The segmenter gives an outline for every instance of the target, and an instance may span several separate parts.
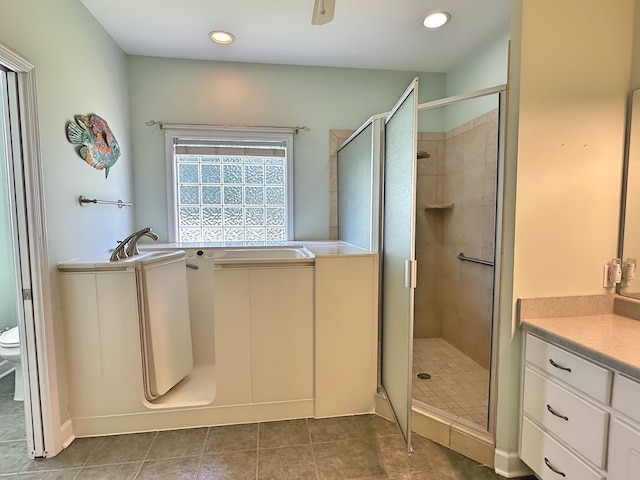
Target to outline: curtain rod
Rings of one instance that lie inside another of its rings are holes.
[[[144,123],[150,127],[157,126],[161,129],[178,129],[201,130],[211,130],[250,131],[255,131],[257,130],[269,132],[291,132],[298,134],[300,130],[309,132],[311,129],[306,126],[285,127],[261,126],[239,126],[221,125],[199,124],[191,124],[169,123],[154,120],[150,120]]]

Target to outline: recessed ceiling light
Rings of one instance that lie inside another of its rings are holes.
[[[209,35],[210,39],[215,43],[223,45],[229,44],[234,41],[234,36],[228,32],[222,31],[212,31]]]
[[[430,28],[437,28],[442,26],[450,20],[451,16],[449,13],[443,12],[435,12],[430,14],[425,18],[423,23],[425,27]]]

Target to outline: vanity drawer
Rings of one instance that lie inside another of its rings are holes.
[[[550,432],[569,445],[600,468],[604,468],[605,460],[605,450],[608,420],[609,416],[607,412],[571,393],[557,384],[543,377],[529,368],[525,368],[523,411]]]
[[[613,388],[612,405],[614,409],[626,415],[630,418],[640,423],[640,383],[624,376],[616,374]]]
[[[553,439],[525,417],[523,418],[521,442],[521,459],[543,480],[603,480],[602,476],[591,469],[559,443]]]
[[[604,404],[608,405],[611,380],[611,372],[606,369],[588,361],[563,349],[550,344],[543,340],[527,333],[525,356],[526,360]]]

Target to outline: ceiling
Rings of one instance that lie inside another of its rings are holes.
[[[310,25],[315,0],[80,0],[125,52],[132,55],[277,64],[327,66],[434,72],[446,72],[460,59],[486,39],[508,30],[511,0],[336,0],[334,21],[323,25]],[[426,14],[443,9],[451,14],[452,20],[441,29],[430,30],[421,25]],[[226,46],[216,45],[209,40],[208,33],[219,29],[231,32],[236,38],[235,42]]]

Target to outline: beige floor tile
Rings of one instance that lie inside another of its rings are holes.
[[[258,446],[258,424],[245,424],[241,425],[234,425],[210,427],[204,453],[216,453],[232,451],[256,450]]]

